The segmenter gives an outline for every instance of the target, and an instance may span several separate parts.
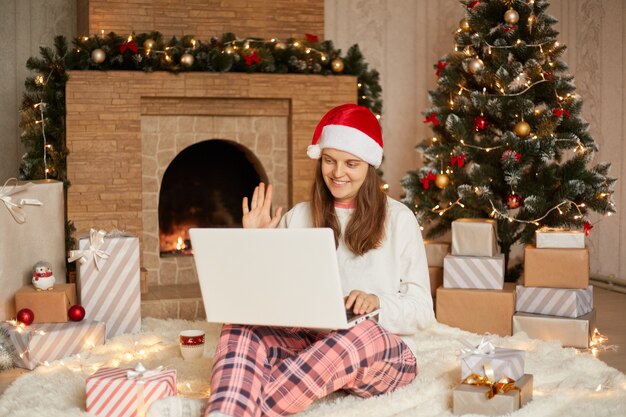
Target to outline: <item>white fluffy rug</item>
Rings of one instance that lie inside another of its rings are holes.
[[[74,357],[51,363],[49,367],[42,366],[18,378],[0,398],[0,416],[29,417],[67,417],[90,416],[84,411],[85,397],[85,378],[100,366],[133,366],[140,360],[148,369],[162,365],[177,369],[179,395],[197,399],[207,396],[212,353],[217,339],[218,327],[204,322],[188,322],[180,320],[168,320],[144,319],[142,335],[117,337],[108,343]],[[512,415],[516,417],[559,416],[577,417],[608,416],[626,416],[626,376],[588,354],[561,348],[557,344],[531,340],[520,334],[513,337],[491,339],[498,346],[527,350],[526,373],[534,374],[534,400]],[[305,417],[332,416],[342,417],[426,416],[451,416],[451,390],[459,380],[459,366],[456,352],[462,347],[461,338],[475,345],[481,340],[480,336],[443,325],[438,324],[415,336],[418,348],[419,375],[411,385],[391,394],[365,400],[351,396],[334,395],[318,402],[299,416]],[[186,361],[180,356],[177,343],[178,331],[191,328],[201,328],[207,331],[207,345],[204,358]]]

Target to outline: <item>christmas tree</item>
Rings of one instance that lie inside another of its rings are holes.
[[[416,147],[423,153],[424,167],[408,173],[402,182],[405,191],[404,202],[414,210],[421,224],[428,227],[427,238],[433,238],[447,232],[453,220],[460,218],[493,218],[497,219],[498,240],[507,263],[512,244],[531,242],[536,229],[544,226],[591,230],[592,225],[587,216],[590,210],[609,215],[615,211],[612,186],[616,180],[608,175],[610,163],[591,163],[597,147],[588,130],[588,124],[579,116],[583,100],[576,94],[573,79],[561,57],[566,47],[557,41],[556,19],[546,13],[549,0],[481,0],[461,2],[466,12],[454,36],[456,47],[436,64],[437,88],[428,93],[432,106],[424,112],[424,123],[429,123],[434,134]]]

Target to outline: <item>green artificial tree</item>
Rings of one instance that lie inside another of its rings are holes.
[[[465,15],[456,31],[454,51],[444,56],[436,65],[437,89],[428,93],[432,106],[424,112],[425,120],[432,128],[433,136],[422,141],[417,148],[423,153],[424,167],[407,173],[402,182],[405,191],[404,202],[413,209],[421,224],[427,227],[427,238],[434,238],[446,232],[454,220],[460,218],[497,218],[498,241],[507,262],[512,244],[531,242],[537,229],[544,226],[589,230],[592,226],[587,217],[590,210],[609,215],[616,210],[612,199],[614,178],[609,177],[609,163],[591,164],[597,146],[588,131],[588,124],[580,118],[582,101],[561,57],[566,47],[557,42],[556,19],[546,13],[549,0],[463,0]],[[508,272],[507,279],[513,280],[520,270]]]

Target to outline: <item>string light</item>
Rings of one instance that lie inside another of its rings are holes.
[[[505,213],[501,212],[496,209],[494,204],[491,198],[489,201],[492,208],[491,217],[496,217],[508,220],[510,222],[515,222],[527,224],[532,224],[536,226],[540,226],[539,222],[547,217],[553,210],[558,210],[561,215],[563,215],[563,211],[559,208],[565,205],[573,205],[578,213],[578,214],[573,217],[576,221],[577,220],[583,217],[583,214],[579,207],[584,207],[584,205],[578,204],[570,200],[565,200],[550,209],[542,216],[538,218],[531,220],[523,220],[517,219]]]
[[[494,94],[486,93],[485,89],[482,94],[491,97],[513,97],[523,95],[535,86],[542,83],[547,82],[552,82],[553,80],[542,79],[535,82],[529,85],[527,84],[527,88],[517,93],[506,94],[504,88],[496,81],[496,86],[502,94]],[[462,91],[466,91],[470,93],[473,91],[465,87],[458,83],[460,90],[458,94],[461,95]]]
[[[442,208],[441,209],[439,205],[437,205],[431,209],[432,212],[437,213],[441,216],[451,209],[455,206],[457,205],[464,209],[465,205],[461,203],[461,198],[459,198],[454,202],[450,203],[446,208]]]

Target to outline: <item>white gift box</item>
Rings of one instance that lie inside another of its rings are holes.
[[[486,376],[485,369],[486,364],[490,365],[494,373],[494,378],[496,381],[505,377],[517,380],[524,375],[525,356],[526,352],[521,350],[496,347],[486,353],[480,352],[474,352],[466,353],[461,356],[461,381],[474,373],[479,375]]]
[[[504,255],[500,254],[494,257],[485,257],[459,256],[449,255],[444,258],[444,288],[489,289],[503,289],[504,283]]]
[[[527,287],[518,285],[516,288],[516,311],[531,313],[575,318],[588,313],[593,309],[593,287],[589,286],[585,289],[574,289]]]
[[[426,240],[424,242],[426,253],[427,263],[429,267],[443,267],[443,262],[445,257],[450,251],[450,243],[446,242],[442,242]]]
[[[584,232],[580,231],[566,230],[550,228],[542,228],[536,231],[536,248],[585,248],[585,237]]]
[[[451,226],[452,236],[451,254],[457,256],[479,256],[492,257],[496,256],[499,252],[497,237],[496,221],[491,219],[481,219],[467,218],[465,219],[458,219],[452,222]]]

